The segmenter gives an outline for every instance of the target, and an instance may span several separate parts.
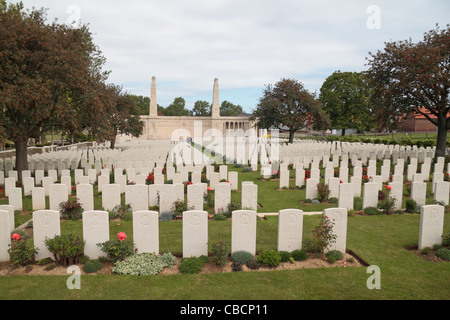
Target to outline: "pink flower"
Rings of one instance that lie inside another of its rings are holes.
[[[13,233],[11,237],[11,238],[15,240],[19,240],[20,239],[20,235],[17,233]]]
[[[117,236],[120,241],[124,241],[126,239],[127,235],[123,232],[119,232],[117,235]]]
[[[207,191],[211,191],[211,188],[209,187],[207,187]]]
[[[386,185],[386,189],[390,190],[393,188],[389,185]]]

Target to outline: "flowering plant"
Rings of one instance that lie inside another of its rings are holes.
[[[101,251],[105,252],[110,260],[114,262],[119,261],[123,261],[129,256],[133,255],[135,252],[134,244],[126,240],[127,236],[124,232],[119,232],[116,239],[112,239],[108,241],[101,243],[97,244],[98,247],[100,247]]]
[[[35,255],[37,254],[37,249],[29,246],[26,241],[27,235],[22,236],[18,233],[13,233],[11,236],[12,241],[8,250],[10,257],[11,266],[15,267],[24,266],[30,264],[34,262]]]
[[[329,219],[327,215],[322,215],[321,221],[317,227],[313,231],[313,239],[310,244],[309,250],[313,252],[318,252],[323,253],[327,247],[336,241],[336,236],[333,231],[334,222]]]
[[[117,238],[121,241],[124,241],[127,237],[127,236],[124,232],[120,232],[117,234]]]
[[[149,185],[154,184],[154,173],[152,173],[154,172],[150,173],[146,179],[146,184]]]
[[[66,266],[78,263],[80,258],[84,253],[85,242],[80,237],[70,234],[64,234],[62,235],[58,235],[51,239],[47,238],[45,240],[45,244],[51,253],[53,253],[56,262],[61,265]]]

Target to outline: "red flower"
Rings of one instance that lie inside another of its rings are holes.
[[[386,187],[386,189],[390,190],[393,188],[389,185],[384,186]]]
[[[125,240],[127,236],[124,232],[119,232],[117,235],[118,239],[121,241]]]
[[[13,233],[11,237],[11,238],[15,240],[19,240],[20,239],[20,235],[17,233]]]

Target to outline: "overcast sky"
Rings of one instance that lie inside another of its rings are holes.
[[[274,84],[282,78],[294,78],[303,83],[308,90],[319,93],[322,82],[335,71],[363,71],[370,52],[375,52],[384,48],[384,42],[410,39],[420,42],[424,33],[434,28],[437,22],[442,28],[449,24],[450,0],[393,0],[389,1],[365,0],[318,0],[314,1],[294,0],[126,0],[23,0],[25,7],[48,8],[48,18],[51,22],[56,17],[62,24],[77,21],[89,25],[95,42],[108,60],[104,69],[112,71],[108,81],[123,86],[125,91],[138,95],[149,96],[152,75],[157,77],[157,103],[165,107],[177,97],[183,97],[186,101],[186,108],[191,109],[196,100],[205,100],[211,103],[214,78],[219,78],[220,98],[242,106],[248,113],[254,109],[265,85]]]

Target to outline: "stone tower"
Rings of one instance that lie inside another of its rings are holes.
[[[157,108],[156,89],[156,78],[154,75],[152,78],[151,89],[150,104],[150,108],[149,113],[150,117],[157,117]]]
[[[212,114],[212,118],[219,118],[220,116],[220,110],[219,97],[219,93],[218,78],[215,78],[214,80],[213,95]]]

